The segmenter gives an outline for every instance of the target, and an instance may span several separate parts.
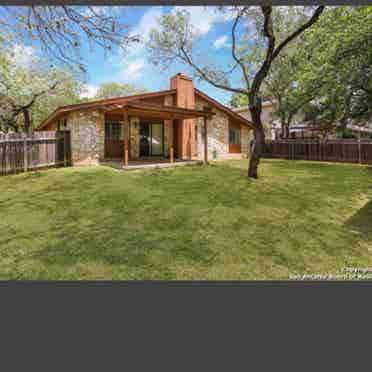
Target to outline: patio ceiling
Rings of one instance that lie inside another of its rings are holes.
[[[144,117],[159,118],[167,120],[178,119],[190,119],[197,118],[201,117],[210,118],[215,114],[210,111],[204,111],[191,109],[181,108],[169,106],[163,106],[151,104],[140,102],[127,102],[129,103],[118,104],[110,106],[104,109],[104,113],[121,114],[125,111],[130,115],[135,116]]]

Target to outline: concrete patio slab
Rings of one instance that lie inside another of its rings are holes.
[[[114,168],[118,170],[125,171],[147,169],[158,169],[179,167],[186,166],[191,166],[200,165],[204,164],[203,161],[197,160],[177,160],[171,164],[168,159],[151,160],[143,159],[145,160],[134,161],[130,161],[129,165],[125,166],[122,161],[110,160],[100,162],[100,165],[108,166]]]

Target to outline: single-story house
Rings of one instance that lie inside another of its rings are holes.
[[[121,159],[126,166],[131,161],[137,161],[141,159],[168,159],[172,162],[176,159],[197,159],[204,160],[228,157],[232,154],[237,157],[248,157],[250,139],[253,135],[251,122],[194,87],[192,79],[181,73],[170,78],[170,90],[140,94],[124,97],[112,98],[59,107],[39,126],[39,130],[69,130],[71,135],[72,160],[74,164],[95,164],[107,159]]]

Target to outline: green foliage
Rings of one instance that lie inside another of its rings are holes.
[[[372,119],[372,108],[370,104],[372,100],[372,7],[337,7],[327,10],[321,19],[306,35],[304,42],[305,47],[309,54],[304,57],[297,76],[297,81],[305,93],[310,92],[315,81],[318,86],[316,97],[308,103],[306,109],[307,115],[317,126],[332,127],[340,126],[342,130],[345,130],[347,123],[364,124]]]
[[[244,107],[248,106],[248,96],[246,95],[241,94],[237,93],[233,93],[231,98],[230,105],[230,106],[235,108]]]
[[[24,130],[24,119],[21,111],[16,115],[20,108],[30,105],[27,109],[31,118],[32,126],[36,127],[52,112],[59,106],[79,102],[82,85],[69,71],[56,67],[51,67],[47,65],[45,61],[37,57],[30,53],[25,58],[25,47],[14,48],[10,48],[3,44],[0,44],[0,130],[6,131],[10,130]]]
[[[135,85],[131,84],[123,84],[115,82],[107,82],[100,85],[96,95],[95,95],[94,99],[103,99],[117,97],[132,95],[142,93],[146,91],[143,89],[137,88]]]

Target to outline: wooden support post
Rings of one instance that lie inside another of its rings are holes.
[[[207,129],[208,129],[207,124],[207,116],[204,116],[204,164],[208,164],[208,139],[207,141],[208,136]]]
[[[170,163],[174,163],[174,136],[173,129],[174,123],[172,119],[171,121],[167,122],[168,124],[169,142],[169,151]]]
[[[67,164],[67,134],[66,130],[64,130],[63,135],[64,147],[63,145],[64,159],[64,165],[66,168]]]
[[[126,166],[128,165],[129,157],[129,150],[128,152],[129,142],[128,136],[129,128],[129,123],[128,114],[127,110],[124,110],[124,165]]]

